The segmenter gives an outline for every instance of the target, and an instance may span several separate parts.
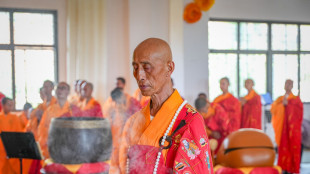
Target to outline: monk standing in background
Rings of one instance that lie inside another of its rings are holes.
[[[20,118],[16,115],[12,113],[11,113],[14,109],[14,102],[12,99],[4,97],[2,100],[3,111],[0,112],[0,134],[2,131],[11,132],[22,132],[24,131],[23,124]],[[20,166],[19,159],[8,159],[6,158],[6,154],[1,138],[0,140],[0,174],[13,174],[20,173]],[[30,167],[31,163],[32,160],[27,159],[23,159],[23,174],[27,174]]]
[[[119,146],[121,141],[121,137],[124,126],[129,117],[141,109],[139,102],[132,97],[129,98],[125,96],[124,91],[120,88],[115,88],[111,93],[111,97],[114,103],[108,109],[106,113],[105,111],[105,117],[109,119],[111,127],[113,146],[113,152],[111,156],[111,164],[110,173],[114,173],[119,170],[117,169],[119,168],[114,169],[111,167],[116,166],[119,166]]]
[[[43,97],[43,103],[39,104],[36,109],[33,110],[30,116],[30,119],[27,126],[27,131],[31,131],[34,135],[37,140],[38,128],[38,126],[41,120],[43,114],[46,109],[57,102],[57,100],[52,94],[53,89],[54,91],[54,84],[52,81],[48,80],[45,80],[43,84],[43,88],[40,89],[40,94],[41,100]]]
[[[81,108],[81,114],[79,114],[79,116],[88,117],[103,117],[103,116],[100,103],[93,98],[92,96],[93,88],[93,84],[88,82],[82,85],[82,88],[81,95],[83,98],[84,99],[80,108]]]
[[[261,129],[261,125],[262,109],[261,99],[260,95],[257,94],[253,88],[254,84],[254,81],[251,79],[247,79],[245,82],[245,87],[248,91],[248,94],[240,99],[242,106],[241,124],[241,128],[252,128]]]
[[[71,116],[73,111],[68,101],[67,100],[68,94],[69,96],[70,87],[67,83],[63,82],[60,82],[57,87],[56,90],[57,102],[47,108],[42,117],[42,119],[39,125],[38,130],[38,141],[41,147],[42,153],[45,159],[49,158],[48,146],[47,145],[49,126],[50,128],[51,119],[54,118],[60,117],[64,115],[69,116]]]
[[[276,141],[278,145],[278,164],[285,172],[292,173],[300,173],[301,147],[301,127],[303,116],[303,104],[298,96],[294,96],[291,91],[293,87],[293,80],[286,80],[284,88],[286,92],[284,96],[279,97],[271,106],[272,120],[272,124],[274,128],[275,132]]]
[[[32,105],[29,103],[25,103],[24,108],[23,106],[23,110],[19,116],[20,119],[22,123],[23,129],[26,129],[27,123],[28,125],[28,120],[30,117],[30,115],[32,111]]]
[[[225,139],[229,132],[228,131],[228,125],[229,121],[227,112],[218,104],[214,103],[210,104],[210,103],[206,98],[208,97],[204,97],[199,95],[199,96],[195,101],[195,106],[199,113],[203,116],[205,123],[207,127],[207,133],[210,139],[212,138],[217,140],[218,144],[217,147],[214,152],[216,154],[224,139]]]
[[[80,81],[83,81],[81,80],[76,80],[74,83],[74,93],[70,96],[68,98],[69,103],[77,106],[79,105],[81,93],[80,87],[79,85]]]
[[[218,104],[223,107],[226,113],[227,111],[229,121],[228,126],[228,132],[231,133],[239,129],[241,124],[241,105],[238,99],[234,97],[230,92],[229,94],[228,88],[230,84],[229,79],[226,77],[225,77],[220,80],[220,87],[223,93],[223,94],[214,99],[213,104]]]
[[[165,41],[155,38],[150,38],[139,44],[134,51],[132,64],[133,68],[133,74],[135,78],[143,96],[150,96],[151,99],[147,106],[130,117],[126,122],[123,133],[119,156],[120,163],[119,167],[121,173],[131,172],[140,173],[154,173],[173,172],[204,173],[209,174],[213,173],[213,168],[208,139],[202,116],[191,106],[184,101],[176,89],[172,88],[171,75],[175,68],[170,47]],[[118,166],[112,166],[114,169]]]

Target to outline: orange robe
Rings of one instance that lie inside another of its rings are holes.
[[[261,129],[261,126],[262,108],[260,95],[259,95],[253,90],[251,90],[249,94],[244,97],[247,102],[243,105],[242,109],[241,122],[241,128],[252,128]]]
[[[84,117],[103,117],[102,111],[100,103],[93,98],[91,98],[88,102],[87,104],[85,99],[83,102],[81,108],[81,114],[80,112],[79,116]]]
[[[278,150],[279,154],[278,161],[278,165],[284,170],[290,173],[299,173],[300,168],[301,152],[301,127],[303,116],[303,104],[298,96],[294,96],[292,93],[287,97],[288,103],[285,107],[283,103],[284,96],[279,97],[272,105],[271,109],[272,117],[272,123],[275,130],[276,140],[278,144]]]
[[[126,95],[126,104],[124,105],[116,105],[114,101],[110,107],[111,108],[105,108],[107,109],[105,112],[105,117],[109,119],[111,127],[113,146],[113,152],[111,156],[111,165],[114,166],[119,166],[119,147],[121,139],[122,132],[125,124],[129,117],[141,109],[141,105],[140,104],[137,100],[132,97],[128,95]],[[111,167],[110,170],[111,173],[117,173],[118,169],[117,167],[116,169]]]
[[[11,132],[23,132],[23,128],[22,123],[20,119],[17,115],[10,113],[6,115],[4,112],[0,112],[0,134],[2,131]],[[11,158],[13,159],[8,159],[6,158],[6,154],[1,138],[0,140],[0,174],[13,174],[20,173],[20,166],[19,159]],[[27,174],[29,170],[32,160],[27,159],[23,159],[23,174]]]
[[[215,151],[215,155],[216,154],[224,139],[225,139],[229,132],[228,131],[228,127],[229,121],[227,112],[225,111],[221,105],[214,103],[209,107],[208,112],[209,113],[206,113],[204,117],[207,128],[211,130],[212,131],[216,131],[220,133],[220,137],[221,138],[217,139],[218,143],[218,145]],[[210,136],[209,138],[215,138],[211,136]]]
[[[28,126],[28,121],[26,113],[24,111],[20,113],[19,116],[20,119],[22,124],[23,129],[26,129],[27,124]]]
[[[57,99],[53,96],[52,96],[51,100],[48,104],[46,100],[43,101],[43,103],[39,104],[36,109],[35,109],[31,112],[29,120],[27,126],[26,125],[26,130],[33,133],[36,140],[37,140],[38,134],[38,128],[40,120],[38,120],[37,115],[36,117],[37,112],[43,112],[50,106],[56,103],[57,101]]]
[[[161,161],[164,161],[165,167],[173,168],[173,170],[177,171],[179,170],[188,171],[192,173],[202,173],[203,170],[206,173],[212,173],[212,162],[210,159],[211,155],[205,127],[202,116],[197,113],[189,104],[186,104],[181,111],[178,116],[173,127],[168,135],[178,126],[182,119],[187,118],[185,126],[178,130],[181,132],[172,137],[173,141],[173,146],[167,150],[162,150],[162,156]],[[141,159],[145,162],[146,157],[148,166],[134,165],[137,169],[144,170],[144,168],[149,170],[151,169],[146,166],[155,167],[154,166],[159,145],[159,140],[164,134],[178,108],[182,103],[184,101],[176,89],[171,96],[165,101],[151,122],[150,116],[150,106],[149,104],[140,111],[131,116],[125,125],[122,137],[122,142],[120,146],[120,151],[119,155],[120,163],[120,169],[121,173],[126,173],[126,168],[127,154],[129,147],[141,147],[141,151],[146,148],[155,147],[155,153],[148,153]],[[163,166],[159,166],[158,169],[161,170]],[[152,155],[149,159],[147,154]],[[183,168],[179,168],[180,164]],[[133,164],[136,161],[132,160]]]
[[[228,132],[230,133],[239,129],[241,124],[241,105],[238,99],[234,97],[231,93],[226,93],[228,94],[218,96],[213,102],[218,104],[221,105],[228,114],[229,121],[228,126]]]
[[[48,145],[47,147],[48,133],[49,129],[52,118],[55,118],[60,117],[64,115],[68,115],[68,113],[72,113],[72,111],[69,103],[67,101],[62,108],[58,103],[56,103],[47,108],[43,115],[40,123],[38,127],[38,141],[40,145],[42,153],[45,159],[49,158]]]

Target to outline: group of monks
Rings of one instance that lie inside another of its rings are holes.
[[[213,174],[213,163],[212,158],[227,135],[241,128],[252,128],[261,129],[261,114],[262,108],[260,96],[253,89],[254,81],[248,78],[245,82],[245,87],[248,91],[247,95],[237,100],[229,91],[229,79],[225,77],[220,80],[220,87],[223,93],[211,103],[203,92],[199,95],[195,102],[195,108],[188,104],[186,100],[181,97],[177,89],[173,88],[173,83],[171,76],[175,68],[170,47],[165,41],[157,38],[149,38],[140,43],[134,51],[132,63],[134,76],[139,88],[132,97],[124,91],[126,80],[120,76],[116,81],[116,87],[102,107],[92,96],[93,87],[92,83],[82,80],[76,80],[74,84],[74,95],[69,96],[70,86],[65,82],[61,82],[57,85],[54,97],[52,93],[54,89],[54,83],[48,80],[44,82],[40,92],[42,103],[32,110],[28,103],[22,113],[18,115],[13,112],[14,106],[14,101],[1,95],[2,99],[2,107],[0,104],[0,131],[31,132],[39,143],[44,159],[50,158],[47,144],[49,127],[52,119],[59,117],[98,117],[107,118],[110,122],[112,135],[113,149],[110,162],[110,173],[208,173]],[[275,131],[279,154],[278,163],[284,170],[290,173],[298,173],[300,160],[301,126],[303,107],[299,97],[292,94],[293,82],[288,79],[285,84],[286,94],[275,101],[272,105],[271,111],[273,116],[272,121]],[[19,173],[18,161],[14,159],[8,159],[1,141],[0,144],[0,174]],[[22,173],[38,173],[43,164],[41,160],[23,160],[24,169]],[[210,138],[218,141],[217,149],[211,153],[209,141]]]
[[[207,98],[206,94],[202,93],[199,94],[195,102],[195,106],[204,118],[207,127],[207,131],[209,138],[216,139],[218,143],[218,145],[214,153],[216,154],[225,137],[231,133],[241,128],[250,128],[261,129],[262,107],[260,95],[256,93],[253,87],[255,82],[251,79],[245,80],[245,88],[249,91],[247,95],[238,99],[228,92],[229,82],[228,78],[225,77],[220,80],[220,87],[223,93],[219,96],[211,103]],[[286,173],[299,173],[301,155],[301,127],[303,116],[303,105],[299,97],[292,95],[293,81],[288,79],[285,83],[285,95],[278,98],[271,106],[272,119],[272,123],[275,133],[275,137],[278,150],[278,164]]]

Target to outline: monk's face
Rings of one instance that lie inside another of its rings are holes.
[[[247,90],[251,90],[252,89],[254,85],[252,80],[248,79],[245,81],[245,87]]]
[[[174,63],[172,62],[170,48],[167,44],[155,43],[157,44],[149,43],[144,43],[142,42],[135,50],[134,52],[132,65],[133,67],[133,74],[135,78],[143,96],[151,96],[155,94],[159,94],[162,93],[165,85],[171,85],[171,80],[170,76],[174,69]]]
[[[68,85],[67,85],[64,83],[60,83],[57,87],[56,91],[57,99],[62,99],[66,100],[69,94],[69,90]]]
[[[117,80],[116,85],[117,89],[118,88],[124,89],[125,87],[125,85],[121,80]]]
[[[286,92],[290,92],[292,90],[293,86],[293,81],[291,80],[286,80],[285,85],[285,90]]]
[[[220,87],[222,91],[223,92],[227,92],[228,91],[229,83],[227,80],[223,79],[221,80],[220,81]]]
[[[50,95],[52,94],[53,88],[53,84],[51,84],[51,83],[47,81],[48,82],[44,82],[43,86],[45,94],[49,96]]]
[[[41,100],[44,100],[46,97],[46,95],[43,87],[40,91],[40,96]]]
[[[92,90],[90,85],[88,84],[87,84],[82,87],[82,91],[81,94],[83,98],[90,98],[92,94]]]
[[[4,113],[8,113],[13,111],[14,109],[14,101],[12,100],[8,100],[5,104],[4,106],[3,104],[3,109]]]

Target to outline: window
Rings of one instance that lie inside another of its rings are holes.
[[[48,80],[57,81],[57,40],[56,33],[57,23],[56,19],[57,15],[56,11],[29,10],[11,9],[0,9],[0,32],[2,33],[0,36],[0,76],[1,80],[0,91],[4,93],[6,96],[14,99],[16,103],[16,109],[22,109],[24,104],[27,102],[31,103],[35,108],[41,101],[39,94],[39,88],[42,87],[43,81]]]
[[[270,93],[274,99],[284,94],[284,83],[286,79],[292,79],[294,83],[293,93],[296,95],[300,94],[302,102],[310,102],[310,93],[308,92],[310,84],[310,25],[298,23],[246,21],[218,20],[211,19],[208,24],[209,46],[210,51],[209,58],[209,91],[210,99],[212,100],[221,93],[219,86],[219,80],[223,77],[227,77],[231,80],[230,92],[237,97],[245,96],[248,92],[244,87],[244,83],[245,79],[250,78],[255,81],[255,89],[259,94]]]

